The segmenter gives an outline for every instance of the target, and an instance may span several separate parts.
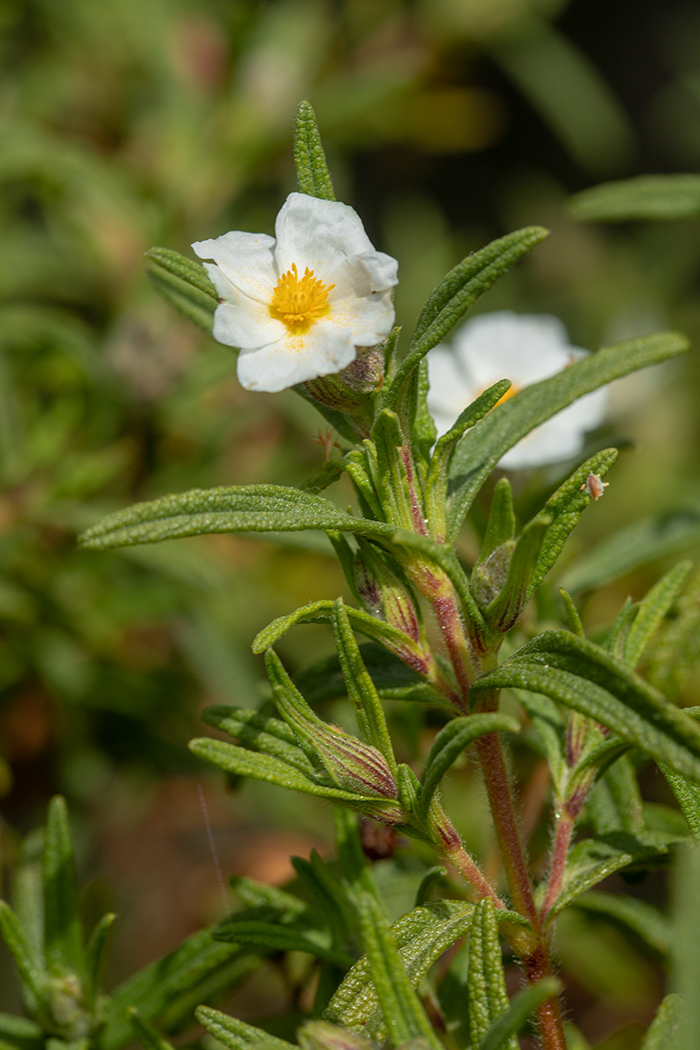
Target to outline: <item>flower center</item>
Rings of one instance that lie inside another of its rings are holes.
[[[274,291],[269,310],[272,317],[282,321],[294,335],[307,333],[314,321],[329,313],[328,294],[335,285],[325,286],[322,281],[314,277],[313,271],[306,268],[303,277],[299,278],[296,264],[292,264],[290,270],[282,274]]]

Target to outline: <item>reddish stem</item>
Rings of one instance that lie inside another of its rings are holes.
[[[541,912],[541,919],[544,923],[560,892],[569,848],[574,828],[574,819],[565,809],[558,818],[556,825],[552,857],[545,899]]]
[[[543,1050],[566,1050],[566,1040],[564,1032],[562,1015],[558,996],[554,995],[540,1004],[536,1011]],[[534,952],[522,960],[529,982],[535,984],[548,977],[553,975],[549,951],[545,944],[540,943]]]

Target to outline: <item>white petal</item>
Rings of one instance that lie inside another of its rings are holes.
[[[193,243],[192,248],[200,258],[212,260],[218,265],[206,267],[220,296],[225,299],[230,297],[230,286],[248,296],[269,305],[278,277],[275,267],[274,251],[275,239],[267,235],[233,231],[218,238]]]
[[[479,390],[471,384],[460,367],[460,363],[453,353],[443,345],[439,345],[428,353],[428,368],[430,384],[428,395],[428,406],[436,424],[439,436],[449,430],[461,412],[478,395]]]
[[[479,315],[462,326],[455,338],[456,353],[479,387],[483,388],[504,377],[509,378],[518,387],[531,384],[555,374],[583,352],[570,345],[564,326],[557,318],[546,315],[519,316],[510,311],[502,311],[491,314]]]
[[[231,287],[228,298],[218,306],[214,315],[213,335],[216,340],[227,345],[237,347],[242,350],[251,350],[267,345],[280,339],[286,334],[287,329],[283,322],[272,317],[267,306],[242,294]]]
[[[238,378],[244,388],[257,391],[276,392],[302,382],[340,371],[355,359],[356,351],[352,338],[347,330],[325,323],[325,319],[314,324],[307,334],[299,336],[286,335],[280,340],[255,350],[240,353],[238,361]]]
[[[295,263],[300,273],[307,267],[326,284],[335,284],[341,296],[347,294],[351,287],[363,295],[387,290],[397,283],[397,263],[384,253],[376,252],[365,231],[361,220],[353,208],[340,202],[323,200],[298,193],[291,193],[278,214],[275,227],[277,239],[276,258],[280,274],[286,271]]]
[[[395,315],[393,300],[390,293],[385,293],[381,296],[360,298],[349,297],[331,302],[331,311],[324,319],[325,324],[331,324],[348,330],[355,346],[372,346],[384,340],[391,330]]]

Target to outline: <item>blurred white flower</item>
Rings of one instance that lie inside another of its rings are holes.
[[[191,245],[200,258],[214,260],[204,265],[222,300],[215,312],[213,334],[218,341],[239,348],[238,378],[245,389],[273,392],[344,369],[355,359],[357,347],[377,345],[390,333],[394,318],[392,290],[397,282],[397,261],[383,253],[375,251],[355,210],[343,203],[324,200],[292,192],[278,214],[275,227],[276,239],[264,234],[231,231],[218,238]]]
[[[564,325],[557,317],[546,315],[519,315],[509,310],[476,316],[457,331],[452,348],[442,345],[435,347],[428,355],[430,386],[428,405],[440,435],[449,430],[460,413],[485,389],[500,379],[510,379],[512,384],[503,401],[521,388],[552,376],[585,355],[586,351],[571,345]],[[583,448],[585,433],[602,423],[607,401],[607,389],[600,389],[584,396],[535,429],[504,455],[498,465],[506,470],[544,465],[577,456]]]

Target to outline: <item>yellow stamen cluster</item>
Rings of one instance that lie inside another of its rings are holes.
[[[321,280],[314,277],[314,272],[306,268],[303,277],[299,278],[296,264],[292,264],[291,269],[281,276],[275,289],[269,309],[271,316],[283,322],[289,328],[291,335],[305,334],[317,319],[329,313],[328,294],[335,285],[325,286]]]

